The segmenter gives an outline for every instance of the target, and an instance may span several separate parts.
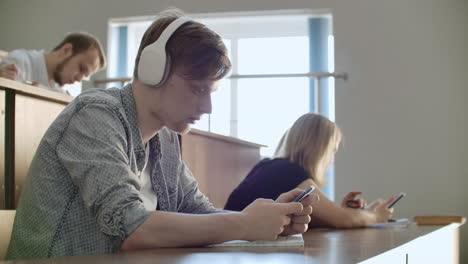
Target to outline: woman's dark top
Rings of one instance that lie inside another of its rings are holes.
[[[224,209],[234,211],[241,211],[257,198],[265,198],[274,200],[281,194],[289,191],[295,188],[305,180],[309,178],[308,173],[300,166],[285,159],[278,158],[276,159],[263,159],[254,167],[236,189],[230,195]]]

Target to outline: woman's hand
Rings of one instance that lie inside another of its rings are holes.
[[[343,207],[341,208],[364,208],[367,204],[367,203],[364,199],[360,198],[357,197],[362,194],[362,192],[356,191],[354,192],[350,192],[343,198],[341,206]]]
[[[371,203],[366,209],[367,210],[374,212],[376,217],[376,223],[379,223],[388,222],[389,219],[391,219],[393,212],[394,208],[388,208],[388,205],[396,198],[392,197],[386,201],[379,199]]]

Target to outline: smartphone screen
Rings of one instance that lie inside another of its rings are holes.
[[[315,188],[314,186],[310,186],[305,190],[292,201],[294,202],[299,202],[314,190]]]

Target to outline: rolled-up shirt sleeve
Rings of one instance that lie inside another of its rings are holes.
[[[128,154],[127,128],[123,126],[122,117],[118,111],[107,105],[101,104],[89,104],[77,111],[70,120],[56,148],[58,157],[68,172],[74,184],[78,186],[80,194],[86,206],[94,216],[99,229],[106,235],[118,237],[123,240],[149,217],[151,213],[145,209],[139,194],[140,185],[135,174],[131,169]]]

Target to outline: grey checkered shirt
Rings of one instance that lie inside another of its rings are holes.
[[[145,163],[145,151],[137,124],[135,104],[130,84],[122,89],[92,89],[83,93],[70,103],[51,125],[43,137],[30,167],[17,211],[7,259],[43,258],[57,256],[89,255],[117,252],[125,238],[152,214],[145,209],[139,193],[140,187],[139,175]],[[174,212],[193,213],[199,214],[218,212],[203,194],[199,190],[196,182],[181,158],[179,143],[176,133],[164,127],[150,142],[150,157],[155,162],[151,174],[151,182],[157,198],[159,210]]]

